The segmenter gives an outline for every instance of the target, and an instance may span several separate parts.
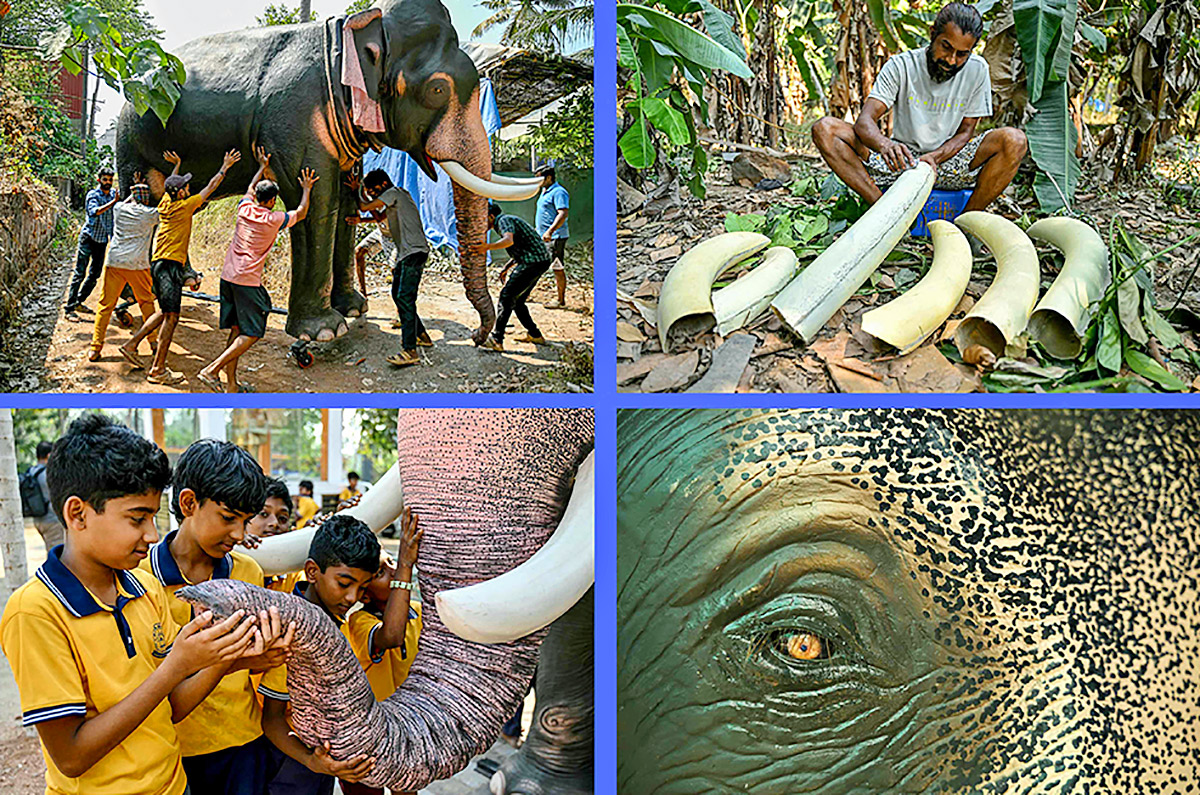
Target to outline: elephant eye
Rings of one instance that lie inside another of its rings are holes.
[[[804,661],[830,659],[834,654],[834,642],[809,631],[789,629],[775,632],[772,645],[783,656],[788,659]]]
[[[428,83],[424,92],[423,104],[427,107],[434,109],[438,108],[446,104],[449,98],[449,85],[447,81],[442,79],[435,79]]]

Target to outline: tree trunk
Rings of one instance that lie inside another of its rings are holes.
[[[12,409],[0,409],[0,550],[4,563],[4,579],[0,587],[0,600],[5,602],[15,589],[28,579],[24,533],[24,522],[21,509],[12,414]]]
[[[85,41],[82,48],[82,65],[83,69],[82,76],[80,125],[81,143],[81,158],[86,163],[88,154],[86,122],[88,115],[88,99],[87,95],[88,85],[88,73],[87,68],[89,61],[89,44]]]
[[[829,92],[830,116],[852,120],[860,113],[876,77],[887,57],[886,49],[871,23],[867,4],[852,0],[837,0],[840,33],[837,48],[835,76]],[[890,135],[891,119],[890,114],[881,121],[881,130]]]
[[[311,0],[301,0],[300,7],[300,21],[303,23],[308,22],[311,16]]]
[[[759,0],[760,11],[758,21],[748,44],[748,67],[755,77],[747,81],[726,73],[714,73],[711,80],[714,90],[708,92],[711,113],[708,122],[719,138],[745,144],[778,148],[783,99],[783,91],[779,83],[775,29],[776,20],[771,11],[773,4]],[[731,3],[727,0],[716,4],[737,17]]]
[[[95,129],[94,125],[96,112],[98,94],[100,86],[100,80],[96,80],[92,95],[88,117],[87,130],[86,138],[90,139],[95,137]]]

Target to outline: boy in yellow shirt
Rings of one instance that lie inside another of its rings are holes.
[[[207,611],[180,628],[170,613],[166,594],[152,576],[136,569],[158,537],[153,520],[171,473],[166,454],[141,436],[101,415],[89,414],[75,421],[51,452],[46,471],[52,506],[66,528],[65,544],[55,547],[33,578],[13,593],[0,620],[0,642],[17,681],[25,726],[36,725],[47,767],[46,795],[179,795],[188,789],[175,726],[205,698],[233,662],[247,653],[261,653],[265,641],[243,610],[210,627],[213,614]]]
[[[347,475],[348,486],[339,493],[339,502],[345,502],[354,498],[361,496],[361,492],[357,489],[360,478],[358,473],[354,471],[350,471]]]
[[[299,496],[296,508],[296,529],[302,528],[317,515],[320,510],[319,504],[313,499],[314,485],[311,480],[300,480],[299,485]]]
[[[349,612],[360,601],[379,570],[381,545],[365,523],[346,514],[335,514],[316,530],[304,568],[307,581],[296,586],[295,595],[317,605],[339,626],[371,682],[377,699],[381,697],[376,681],[387,678],[385,698],[400,684],[394,681],[386,652],[405,646],[413,572],[422,533],[415,517],[406,508],[402,518],[401,560],[397,567],[382,621],[363,610]],[[369,775],[375,760],[362,756],[340,761],[329,757],[328,747],[310,749],[291,733],[286,714],[287,693],[286,666],[280,666],[265,673],[258,691],[264,696],[263,731],[284,756],[270,791],[311,793],[315,795],[330,795],[336,777],[343,780],[342,788]],[[385,667],[373,677],[371,669]]]
[[[161,385],[176,385],[185,380],[185,376],[167,368],[167,356],[181,310],[182,290],[187,277],[185,268],[194,214],[219,187],[228,170],[242,158],[238,151],[232,150],[225,154],[222,167],[199,193],[192,195],[190,185],[191,173],[169,176],[165,182],[165,192],[159,204],[160,223],[151,258],[151,273],[154,289],[160,308],[119,351],[136,369],[144,366],[136,352],[140,341],[161,325],[158,348],[146,378],[149,382]]]
[[[264,504],[257,515],[250,520],[248,528],[251,533],[261,538],[265,538],[287,532],[291,529],[291,521],[293,505],[289,490],[283,481],[269,477]]]
[[[172,509],[180,526],[152,548],[139,568],[152,573],[168,594],[169,607],[177,623],[188,621],[193,607],[174,595],[186,585],[227,577],[261,586],[264,571],[253,559],[234,548],[244,539],[248,522],[258,513],[264,502],[268,480],[251,454],[228,442],[202,438],[188,447],[178,460],[173,480]],[[290,627],[281,642],[260,657],[241,660],[177,728],[191,795],[264,795],[270,775],[271,749],[261,730],[261,712],[250,678],[251,671],[260,672],[282,664],[294,628]],[[278,635],[278,613],[271,615]]]

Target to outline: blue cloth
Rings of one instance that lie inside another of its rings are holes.
[[[569,194],[561,184],[555,182],[550,187],[543,190],[538,199],[536,214],[536,226],[539,234],[543,236],[553,223],[559,210],[569,209]],[[565,220],[563,224],[551,234],[551,239],[568,238],[569,234],[568,228],[569,222]]]
[[[106,243],[111,239],[113,232],[114,216],[111,208],[103,214],[97,215],[96,212],[98,208],[110,202],[116,197],[113,191],[104,192],[98,187],[90,191],[86,197],[86,212],[87,218],[84,230],[95,242]]]
[[[363,173],[379,168],[386,172],[394,184],[405,189],[416,203],[421,216],[426,238],[433,247],[449,246],[459,251],[451,181],[435,162],[434,167],[439,176],[437,182],[430,180],[415,161],[405,152],[385,147],[380,153],[370,151],[363,157]],[[480,107],[484,127],[490,139],[502,126],[494,90],[488,78],[480,78]]]

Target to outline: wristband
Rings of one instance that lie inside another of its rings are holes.
[[[388,585],[392,590],[399,589],[407,590],[411,592],[414,587],[414,583],[410,581],[391,580]]]

